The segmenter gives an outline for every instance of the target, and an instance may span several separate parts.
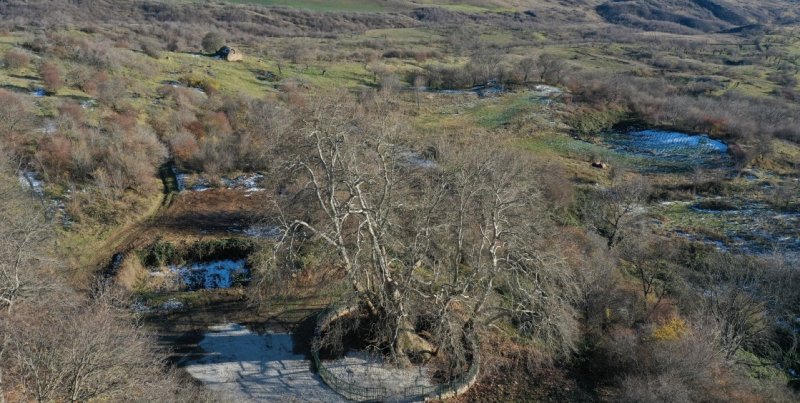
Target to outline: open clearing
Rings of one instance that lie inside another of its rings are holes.
[[[296,352],[292,334],[277,332],[254,333],[242,325],[230,323],[211,327],[198,345],[205,353],[186,362],[186,371],[209,388],[220,393],[225,400],[240,402],[273,401],[278,402],[342,402],[347,401],[326,385],[318,375],[312,372],[311,363],[302,352]],[[362,353],[347,354],[343,359],[326,362],[326,367],[338,377],[365,386],[384,387],[395,394],[419,386],[431,386],[430,379],[425,368],[402,369],[391,367]]]

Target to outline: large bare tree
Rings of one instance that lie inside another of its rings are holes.
[[[280,245],[292,249],[298,239],[316,239],[333,249],[359,300],[380,325],[379,334],[400,362],[421,353],[437,353],[437,347],[458,355],[465,328],[501,319],[512,321],[522,332],[569,349],[575,335],[573,303],[575,282],[559,255],[543,253],[541,240],[546,238],[546,214],[542,212],[538,188],[523,157],[483,143],[462,157],[440,156],[439,161],[427,159],[402,146],[404,129],[389,98],[379,94],[357,103],[346,97],[322,101],[311,108],[299,125],[303,137],[292,167],[299,192],[286,204],[286,234]],[[418,332],[419,323],[427,323],[428,332]]]

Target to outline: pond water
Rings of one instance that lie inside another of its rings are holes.
[[[673,229],[678,236],[715,246],[719,249],[742,253],[763,255],[778,252],[786,254],[791,258],[800,254],[800,211],[780,211],[770,205],[740,196],[700,198],[690,202],[667,202],[655,207],[655,212],[677,208],[673,215],[679,221]],[[605,133],[601,136],[604,146],[611,149],[611,163],[627,167],[641,173],[652,174],[667,173],[689,175],[696,169],[727,171],[733,168],[733,159],[728,153],[728,144],[703,134],[696,135],[671,131],[651,130],[622,131]],[[693,233],[692,228],[710,228],[715,235]]]
[[[172,266],[169,268],[170,272],[177,274],[178,278],[182,285],[190,290],[207,289],[222,289],[245,283],[249,279],[250,271],[244,259],[234,260],[227,259],[208,262],[198,262],[180,266]]]
[[[728,147],[724,142],[712,139],[705,135],[694,135],[672,131],[654,130],[642,130],[640,131],[616,132],[603,133],[602,137],[604,144],[614,150],[621,155],[638,170],[644,172],[690,172],[696,168],[713,169],[727,168],[732,166],[732,160],[728,154]]]

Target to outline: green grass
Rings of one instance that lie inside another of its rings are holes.
[[[621,161],[628,161],[629,157],[600,145],[578,140],[564,134],[543,134],[520,140],[518,144],[520,148],[536,153],[553,154],[571,159],[583,161],[589,161],[596,158],[605,161],[613,161],[618,164]]]
[[[474,107],[468,111],[477,124],[486,128],[492,129],[504,126],[523,118],[525,114],[531,113],[540,108],[536,104],[539,98],[533,97],[527,93],[520,94],[512,94],[499,97],[482,100]]]
[[[360,35],[355,36],[355,39],[384,39],[392,41],[394,43],[415,43],[422,44],[429,47],[435,42],[443,40],[442,36],[438,34],[422,28],[388,28],[386,29],[379,29],[369,30]]]
[[[324,0],[233,0],[227,0],[232,3],[251,4],[270,6],[284,6],[313,11],[338,12],[378,12],[388,10],[387,4],[383,2],[372,0],[336,0],[334,1]]]
[[[480,5],[458,4],[436,4],[433,1],[434,4],[429,4],[430,6],[434,6],[442,8],[453,11],[468,13],[502,12],[511,12],[515,11],[514,8],[508,7],[504,7],[488,5]]]
[[[377,12],[405,10],[422,6],[443,8],[452,11],[468,13],[503,12],[511,12],[516,11],[516,6],[500,4],[485,4],[481,2],[472,2],[476,4],[453,4],[449,2],[433,0],[429,1],[377,0],[226,0],[231,3],[250,4],[269,6],[280,6],[320,12]]]
[[[714,239],[723,240],[727,238],[725,234],[727,230],[733,229],[730,222],[718,214],[708,214],[700,213],[690,208],[693,204],[690,202],[675,202],[667,205],[653,205],[653,212],[661,217],[666,228],[676,229],[703,236],[708,236]]]

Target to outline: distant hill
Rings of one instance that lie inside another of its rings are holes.
[[[596,11],[608,22],[646,30],[682,33],[704,33],[724,31],[734,31],[739,27],[750,26],[758,24],[786,24],[800,21],[800,1],[760,1],[756,2],[721,0],[612,0],[596,6]]]
[[[573,0],[467,0],[463,1],[449,0],[228,0],[234,2],[293,8],[315,11],[366,12],[391,12],[407,13],[411,10],[425,10],[424,15],[412,14],[414,18],[431,22],[453,22],[464,18],[464,14],[491,14],[524,13],[525,17],[540,17],[542,21],[555,22],[594,22],[601,21],[636,29],[687,34],[746,31],[747,27],[800,23],[800,0]]]

